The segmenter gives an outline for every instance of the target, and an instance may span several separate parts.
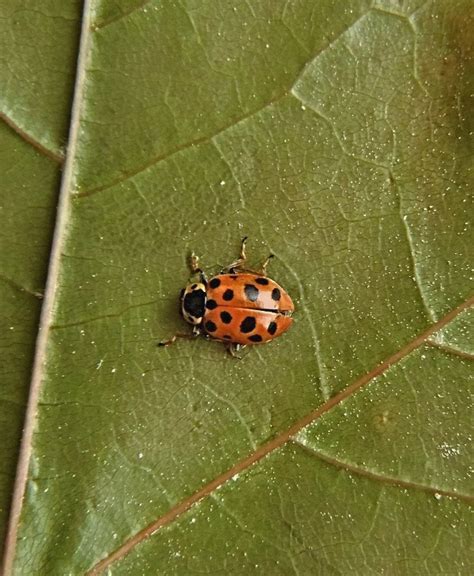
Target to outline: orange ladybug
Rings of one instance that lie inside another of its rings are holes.
[[[189,334],[178,333],[167,341],[160,342],[158,346],[167,346],[175,342],[176,338],[192,338],[202,335],[225,343],[227,350],[235,357],[235,352],[248,345],[266,343],[283,334],[292,325],[293,302],[285,290],[266,275],[266,268],[273,255],[269,256],[258,272],[244,268],[246,260],[245,246],[247,237],[242,240],[239,258],[219,274],[208,280],[199,265],[198,258],[193,254],[191,258],[191,274],[199,274],[199,280],[188,284],[181,292],[180,299],[182,317],[193,326],[193,332]]]

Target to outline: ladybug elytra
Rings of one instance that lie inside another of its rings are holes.
[[[285,290],[274,281],[267,277],[266,270],[269,261],[273,256],[269,256],[258,271],[245,268],[246,257],[245,250],[246,237],[242,240],[239,258],[219,274],[208,280],[199,265],[198,259],[194,254],[191,258],[191,271],[193,275],[199,274],[199,280],[188,284],[180,293],[181,313],[184,319],[193,326],[193,332],[189,334],[177,334],[168,340],[160,343],[160,347],[170,345],[178,338],[192,338],[202,335],[223,342],[230,353],[235,357],[235,352],[248,345],[262,344],[271,341],[289,329],[293,320],[291,316],[294,310],[293,302]]]

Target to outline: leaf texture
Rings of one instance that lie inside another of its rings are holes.
[[[14,563],[14,574],[192,574],[381,574],[471,573],[467,549],[472,483],[469,448],[472,429],[469,383],[472,372],[472,285],[468,272],[473,249],[468,191],[472,188],[472,63],[471,2],[257,2],[149,2],[86,2],[71,137],[62,189],[63,208],[54,259],[57,286],[44,319],[44,356],[37,357],[39,396]],[[246,234],[252,264],[274,252],[271,274],[294,298],[297,309],[293,330],[271,345],[250,350],[241,362],[229,359],[218,344],[201,340],[156,350],[156,342],[181,329],[175,298],[187,279],[186,256],[194,249],[208,271],[217,271],[235,258],[240,238]]]

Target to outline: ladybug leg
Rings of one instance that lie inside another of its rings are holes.
[[[241,247],[240,251],[239,258],[228,267],[227,270],[232,273],[235,272],[248,272],[265,276],[267,275],[267,267],[270,260],[275,256],[271,253],[265,261],[264,261],[259,270],[255,270],[244,267],[247,259],[246,252],[246,242],[248,237],[244,237],[241,242]]]
[[[185,339],[193,339],[199,336],[200,334],[199,327],[195,326],[192,333],[176,333],[174,336],[167,340],[159,342],[157,345],[160,347],[164,347],[169,346],[175,342],[178,338]]]
[[[246,246],[246,242],[248,238],[247,236],[246,236],[242,238],[240,252],[239,257],[239,261],[242,261],[243,264],[246,260],[246,252],[245,250]]]
[[[241,360],[243,358],[236,353],[240,351],[241,350],[246,346],[239,344],[230,342],[224,342],[225,347],[228,353],[234,358]]]
[[[270,254],[261,266],[260,271],[259,271],[262,276],[266,276],[267,274],[267,267],[270,261],[274,256],[273,254]]]
[[[248,237],[247,236],[242,239],[241,244],[240,253],[238,259],[231,264],[227,269],[231,272],[237,271],[240,269],[242,270],[247,258],[245,249],[246,247],[246,242]]]

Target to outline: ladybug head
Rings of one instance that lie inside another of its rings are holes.
[[[206,286],[202,283],[193,283],[187,285],[185,289],[182,290],[180,299],[181,301],[181,312],[185,320],[189,323],[195,325],[199,325],[202,321],[204,315],[206,300]]]

